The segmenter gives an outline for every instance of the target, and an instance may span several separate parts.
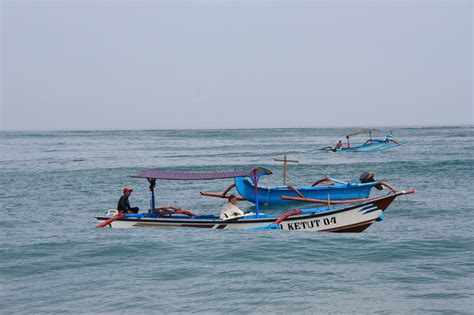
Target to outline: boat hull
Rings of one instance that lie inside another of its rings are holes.
[[[389,150],[397,147],[401,145],[406,143],[406,141],[398,142],[386,142],[382,140],[374,140],[373,143],[369,144],[365,144],[354,146],[350,148],[335,149],[337,150],[335,151],[334,150],[325,148],[326,151],[331,152],[338,152],[336,153],[347,152],[377,152]]]
[[[298,187],[297,189],[305,198],[323,200],[353,200],[357,199],[368,198],[371,190],[377,183],[374,182],[370,183],[358,183],[336,184],[328,186],[316,186]],[[259,204],[269,205],[286,204],[296,201],[280,199],[283,196],[300,197],[296,192],[285,186],[281,186],[277,187],[258,187],[258,200]],[[240,177],[235,179],[235,183],[238,193],[246,200],[255,203],[255,186],[246,178]]]
[[[390,194],[382,197],[376,198],[368,202],[364,202],[353,205],[341,207],[333,207],[322,209],[315,209],[303,210],[305,213],[289,217],[282,221],[278,226],[279,229],[284,230],[324,231],[329,232],[361,232],[367,228],[378,219],[397,196],[396,194]],[[113,228],[148,227],[164,228],[175,227],[205,228],[212,229],[230,229],[243,230],[264,228],[269,226],[279,218],[276,216],[261,215],[256,218],[254,214],[245,217],[231,220],[223,220],[216,218],[213,219],[197,217],[181,217],[177,216],[152,218],[148,217],[138,218],[122,218],[110,223],[109,226]],[[96,217],[97,220],[102,222],[112,217],[105,215]]]

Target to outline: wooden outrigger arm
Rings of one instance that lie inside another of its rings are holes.
[[[163,206],[165,207],[156,208],[156,212],[157,211],[159,216],[169,215],[178,214],[184,214],[190,216],[197,216],[197,214],[193,213],[193,212],[176,207],[172,206]]]
[[[318,185],[324,182],[330,182],[324,186],[327,186],[334,185],[335,183],[342,184],[348,184],[348,182],[343,182],[345,181],[337,180],[329,177],[325,177],[315,182],[311,185],[313,187]]]
[[[298,189],[291,185],[287,185],[288,188],[294,192],[299,196],[302,198],[306,198],[305,197]]]
[[[333,185],[334,183],[332,179],[328,177],[325,177],[315,182],[311,185],[313,187],[319,185],[320,183],[327,182],[331,182],[331,183],[327,185]]]
[[[331,200],[331,201],[323,199],[314,199],[302,197],[282,196],[281,195],[281,199],[285,200],[289,200],[303,202],[319,203],[323,204],[327,204],[329,203],[334,205],[338,205],[348,203],[358,202],[371,200],[378,197],[367,198],[364,198],[348,200]],[[394,193],[400,193],[403,195],[407,195],[412,194],[416,191],[413,189],[406,190],[402,191],[399,191],[394,188],[388,184],[384,182],[379,183],[383,186],[387,187],[389,189]]]
[[[338,205],[336,204],[341,204],[352,203],[357,202],[370,200],[372,198],[364,198],[349,200],[332,201],[321,199],[316,199],[300,197],[285,196],[281,196],[281,199],[294,201],[301,202],[317,203],[324,204],[329,204],[327,203]]]
[[[201,195],[206,196],[220,198],[227,199],[228,197],[227,193],[235,187],[235,183],[232,183],[223,193],[205,192],[200,192]],[[236,196],[238,200],[246,200],[241,196]]]
[[[295,209],[295,210],[285,213],[278,218],[277,220],[272,223],[271,223],[266,226],[260,227],[250,228],[247,230],[256,230],[275,229],[280,229],[280,223],[287,219],[289,217],[295,215],[301,214],[303,212],[299,209]]]
[[[300,214],[303,212],[299,209],[295,209],[295,210],[288,212],[280,216],[273,224],[277,225],[281,223],[283,221],[289,217],[295,215]]]
[[[328,204],[328,203],[336,205],[339,204],[353,203],[356,202],[367,201],[372,199],[374,198],[364,198],[348,200],[330,200],[332,201],[321,199],[317,199],[307,198],[302,195],[299,191],[295,189],[295,190],[292,189],[299,197],[285,196],[281,196],[281,199],[294,201],[301,202],[317,203],[324,204]],[[390,190],[395,193],[399,192],[391,186],[385,182],[380,182],[381,185],[386,187]],[[403,193],[405,194],[409,194],[414,193],[414,190],[408,190]],[[291,190],[290,186],[287,187],[289,187]]]
[[[108,225],[114,221],[125,217],[127,215],[123,213],[120,213],[118,214],[96,226],[96,228],[102,228]]]
[[[228,198],[228,197],[227,193],[233,188],[235,187],[235,184],[231,184],[223,193],[219,194],[220,193],[208,192],[200,192],[201,195],[206,196],[220,198]],[[288,188],[294,192],[299,196],[302,198],[305,198],[303,194],[295,187],[291,185],[287,185]],[[238,200],[246,200],[241,196],[236,196]]]

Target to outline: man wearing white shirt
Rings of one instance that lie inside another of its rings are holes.
[[[235,195],[231,195],[228,197],[228,201],[222,208],[220,214],[220,219],[224,220],[242,216],[244,215],[244,212],[236,206],[236,205],[238,201],[237,197]]]

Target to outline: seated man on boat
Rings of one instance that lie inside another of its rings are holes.
[[[332,151],[335,152],[338,150],[339,150],[343,149],[343,145],[341,140],[339,140],[339,141],[333,149],[331,146],[325,147],[328,148]]]
[[[236,206],[238,199],[235,195],[231,195],[228,197],[228,201],[222,208],[220,214],[220,219],[224,220],[239,217],[244,216],[244,212]]]
[[[386,144],[392,142],[396,144],[399,144],[399,142],[395,140],[393,140],[393,135],[391,130],[389,134],[388,134],[384,140],[384,141]]]
[[[130,207],[129,200],[130,195],[133,191],[133,189],[129,187],[125,187],[123,190],[123,194],[119,200],[117,207],[117,210],[121,213],[130,213],[130,214],[134,213],[138,213],[139,209],[138,207]]]

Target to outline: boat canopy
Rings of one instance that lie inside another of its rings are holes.
[[[260,167],[252,169],[239,171],[211,172],[193,172],[175,171],[153,170],[145,170],[134,176],[129,176],[136,178],[156,179],[167,180],[205,180],[222,179],[240,177],[245,177],[269,175],[273,173],[265,168]]]
[[[357,131],[356,131],[345,135],[346,138],[361,134],[372,133],[370,132],[376,131],[380,131],[377,129],[365,129]]]

